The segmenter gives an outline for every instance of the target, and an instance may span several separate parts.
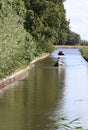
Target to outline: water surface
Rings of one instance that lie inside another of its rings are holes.
[[[53,65],[57,59],[58,58],[58,54],[59,49],[58,48],[48,57],[36,63],[34,67],[28,73],[25,78],[20,80],[6,89],[0,91],[0,130],[53,130],[53,126],[54,120],[52,120],[52,118],[58,115],[64,114],[68,116],[69,119],[73,119],[77,117],[79,117],[81,122],[85,129],[88,129],[88,66],[87,62],[83,59],[78,49],[60,49],[60,50],[64,50],[65,54],[64,56],[60,56],[60,59],[66,64],[62,67],[53,67]]]

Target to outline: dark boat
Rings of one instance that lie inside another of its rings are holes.
[[[58,54],[59,55],[64,55],[64,52],[63,51],[59,51]]]

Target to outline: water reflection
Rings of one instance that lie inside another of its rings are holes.
[[[0,91],[0,130],[53,130],[52,126],[54,122],[54,120],[52,120],[52,117],[62,114],[64,114],[68,115],[68,117],[72,119],[79,116],[82,122],[86,129],[88,127],[87,123],[88,121],[88,117],[85,115],[88,115],[88,98],[87,94],[88,88],[88,69],[87,64],[83,58],[81,56],[78,50],[76,49],[64,49],[65,55],[60,58],[64,61],[65,65],[66,66],[60,67],[53,67],[54,62],[57,60],[58,54],[57,56],[58,50],[54,50],[56,51],[52,53],[52,55],[47,58],[40,61],[35,64],[34,68],[31,69],[28,76],[21,80],[16,84],[4,91]]]
[[[68,68],[70,69],[67,68],[66,71],[66,74],[65,87],[66,85],[65,89],[64,94],[65,92],[65,104],[64,108],[66,114],[67,112],[67,115],[71,118],[79,117],[82,123],[85,128],[88,128],[88,110],[87,112],[88,108],[88,92],[87,94],[88,88],[88,67],[86,66],[83,66],[79,67]]]
[[[61,82],[56,82],[59,80],[60,76],[58,75],[58,71],[56,67],[56,69],[52,68],[53,59],[50,57],[51,58],[47,58],[43,61],[38,62],[33,69],[29,72],[29,76],[24,79],[25,80],[20,80],[18,84],[1,93],[0,104],[0,127],[1,130],[25,130],[23,129],[30,130],[46,130],[50,129],[51,130],[52,124],[53,121],[48,117],[50,117],[54,114],[53,113],[57,107],[57,103],[62,97],[61,91],[63,91],[63,83],[65,82],[59,81]],[[60,74],[61,76],[61,72],[59,72]],[[58,95],[58,91],[59,89],[59,93]]]

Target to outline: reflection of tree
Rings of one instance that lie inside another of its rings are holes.
[[[42,130],[49,126],[52,122],[49,118],[49,116],[51,116],[54,112],[56,108],[57,110],[57,102],[59,106],[59,100],[63,99],[62,98],[63,86],[64,73],[63,70],[59,76],[59,74],[60,72],[58,72],[59,70],[54,69],[50,68],[46,68],[44,67],[47,63],[47,62],[51,62],[47,60],[43,64],[41,68],[37,66],[38,67],[33,68],[32,72],[30,73],[29,78],[27,82],[28,86],[27,91],[27,95],[26,93],[29,103],[29,107],[27,103],[26,107],[27,105],[26,109],[27,108],[26,112],[30,114],[25,114],[25,118],[27,118],[23,121],[27,121],[24,123],[27,123],[29,127],[30,128],[34,130],[35,129],[37,130],[42,129]],[[43,62],[40,63],[40,67],[42,63]],[[60,76],[61,75],[62,76],[62,80]]]
[[[48,118],[53,115],[54,112],[57,108],[57,102],[59,106],[60,104],[61,106],[60,102],[62,101],[62,96],[64,85],[63,81],[64,79],[64,70],[59,70],[52,68],[45,68],[45,66],[51,59],[48,60],[44,62],[44,61],[39,62],[39,66],[38,65],[33,68],[32,69],[29,73],[29,76],[23,80],[20,81],[18,85],[15,86],[8,90],[4,96],[2,94],[2,99],[3,104],[0,102],[1,105],[3,105],[3,112],[0,107],[0,114],[2,115],[0,119],[1,123],[3,122],[8,122],[8,124],[6,124],[5,129],[4,128],[3,129],[1,124],[0,125],[0,129],[6,130],[9,130],[11,126],[13,130],[36,130],[43,130],[47,129],[48,130],[49,125],[53,124],[52,123],[52,121]],[[42,67],[39,67],[40,65]]]
[[[32,99],[32,103],[30,105],[30,109],[29,113],[30,112],[29,116],[31,121],[31,125],[29,125],[33,128],[31,129],[35,129],[37,130],[42,129],[42,130],[47,126],[48,126],[50,122],[48,118],[50,116],[54,109],[56,104],[57,96],[57,90],[56,90],[57,88],[55,84],[56,83],[54,75],[55,73],[55,71],[50,69],[37,69],[33,70],[35,71],[33,75],[33,72],[30,78],[29,76],[30,80],[28,84],[32,85],[30,89],[29,90],[29,98]],[[54,78],[54,80],[51,79]],[[32,82],[33,79],[34,82]],[[32,77],[32,80],[31,79]]]
[[[65,83],[64,85],[65,81],[65,71],[63,67],[58,67],[58,69],[56,71],[57,78],[58,90],[58,99],[57,97],[58,101],[58,105],[57,112],[61,114],[62,111],[63,113],[63,102],[64,100],[63,99],[64,95],[63,97],[64,93],[64,89]]]

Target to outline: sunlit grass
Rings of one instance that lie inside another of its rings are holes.
[[[80,51],[83,57],[88,61],[88,48],[80,48]]]

